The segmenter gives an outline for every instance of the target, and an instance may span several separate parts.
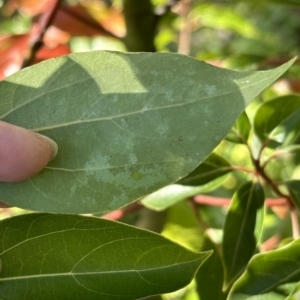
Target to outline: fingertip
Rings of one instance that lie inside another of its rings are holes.
[[[49,145],[51,149],[51,156],[50,161],[54,159],[56,156],[58,151],[58,147],[57,143],[48,137],[44,135],[37,133],[35,133],[37,136],[45,140]]]
[[[46,137],[21,127],[16,126],[2,121],[0,121],[0,181],[11,182],[21,181],[29,178],[35,175],[43,169],[55,156],[57,152],[57,144],[53,141]]]

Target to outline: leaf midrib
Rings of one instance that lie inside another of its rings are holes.
[[[100,275],[112,274],[125,273],[131,272],[135,273],[139,273],[155,271],[164,270],[169,268],[173,268],[175,266],[182,266],[191,264],[202,259],[202,257],[198,257],[197,259],[191,260],[184,262],[178,263],[174,263],[170,265],[153,268],[147,268],[139,270],[140,269],[115,270],[117,271],[105,271],[83,272],[70,272],[58,273],[38,274],[34,275],[18,276],[2,278],[0,278],[0,282],[8,281],[13,280],[24,280],[36,278],[47,277],[59,277],[70,276],[74,277],[79,276]]]
[[[250,87],[253,86],[257,85],[256,81],[255,83],[250,84],[245,86],[243,86],[238,89],[231,91],[215,95],[216,96],[210,96],[187,102],[168,105],[163,106],[144,109],[142,109],[132,112],[108,117],[98,118],[86,120],[78,120],[70,122],[55,125],[51,126],[46,126],[44,127],[31,129],[31,130],[36,131],[41,131],[53,129],[72,125],[85,123],[102,121],[107,120],[111,120],[128,116],[149,111],[153,111],[162,109],[166,109],[174,107],[179,107],[191,104],[196,103],[203,100],[212,99],[226,95],[233,94],[240,91]],[[39,95],[39,96],[33,99],[32,100],[21,105],[1,116],[0,115],[0,119],[2,119],[18,109],[28,104],[30,104],[34,101],[40,98],[43,95]],[[261,84],[261,82],[269,80],[269,78],[265,78],[260,81]],[[52,91],[48,92],[51,93]],[[63,88],[66,86],[62,87]]]

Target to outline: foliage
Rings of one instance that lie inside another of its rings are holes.
[[[299,147],[300,124],[299,119],[300,103],[298,58],[291,59],[297,51],[296,37],[300,31],[295,11],[299,6],[298,1],[266,1],[262,4],[233,1],[222,4],[218,1],[138,1],[129,0],[119,1],[40,1],[36,3],[25,1],[8,1],[2,8],[0,59],[0,119],[51,137],[59,146],[58,156],[39,174],[20,183],[0,183],[0,197],[6,204],[29,210],[15,213],[13,208],[3,209],[0,225],[0,299],[147,299],[225,300],[254,299],[297,299],[299,295],[299,235],[298,212],[300,208]],[[271,84],[283,76],[288,93]],[[134,52],[164,51],[170,53],[124,53],[125,49]],[[280,6],[274,3],[290,4],[296,8]],[[218,67],[202,62],[198,58],[208,60]],[[287,34],[294,38],[282,43]]]

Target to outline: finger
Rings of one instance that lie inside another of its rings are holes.
[[[50,160],[54,158],[57,152],[57,147],[56,143],[48,138],[23,128],[0,121],[0,181],[11,182],[21,181],[31,177],[38,173],[47,165]]]

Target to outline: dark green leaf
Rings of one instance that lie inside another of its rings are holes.
[[[257,299],[251,297],[256,295],[258,296],[273,290],[279,286],[288,283],[298,282],[300,279],[300,253],[299,249],[300,245],[300,239],[299,239],[282,248],[277,250],[270,251],[266,253],[256,255],[252,258],[243,274],[236,282],[232,288],[228,300],[240,300]]]
[[[254,252],[256,247],[255,230],[257,211],[262,208],[264,201],[264,195],[262,187],[258,184],[254,184],[251,182],[247,182],[238,189],[234,195],[230,206],[228,212],[224,227],[224,232],[222,248],[225,271],[225,288],[228,288],[241,273],[243,271]]]
[[[154,233],[119,223],[90,217],[63,215],[35,214],[29,214],[4,220],[0,224],[0,253],[2,268],[0,275],[0,299],[11,300],[29,299],[60,300],[70,299],[75,300],[87,299],[91,300],[108,299],[137,299],[151,295],[170,292],[178,289],[186,285],[190,282],[198,268],[209,255],[209,252],[201,253],[192,252]]]
[[[223,281],[223,268],[219,250],[216,244],[213,243],[206,232],[203,237],[203,241],[200,250],[201,251],[213,250],[212,255],[203,263],[201,267],[198,271],[195,278],[197,285],[197,291],[199,296],[201,300],[221,300],[226,299],[226,294],[222,293]]]
[[[254,118],[254,129],[258,137],[263,141],[270,140],[269,142],[273,142],[273,144],[278,145],[282,144],[286,145],[294,141],[299,134],[300,130],[300,95],[289,95],[276,98],[270,101],[261,104],[257,110],[256,114]]]
[[[219,155],[213,152],[206,158],[204,162],[199,165],[196,169],[187,176],[177,182],[178,184],[192,186],[198,186],[206,184],[211,181],[232,171],[231,166],[228,161]]]
[[[226,140],[236,143],[239,143],[246,144],[251,130],[251,125],[248,117],[246,113],[244,111],[240,116],[235,123],[233,127],[227,135],[226,138]]]
[[[33,210],[66,213],[107,212],[123,206],[162,187],[175,182],[188,174],[199,165],[224,137],[230,129],[236,119],[255,96],[272,83],[290,67],[293,61],[273,70],[261,72],[247,72],[243,73],[221,69],[182,55],[162,53],[140,53],[136,54],[100,51],[80,53],[48,60],[37,65],[24,69],[0,82],[0,118],[5,121],[34,130],[48,136],[57,142],[59,149],[57,156],[40,174],[28,180],[18,183],[0,183],[0,198],[11,205]]]

